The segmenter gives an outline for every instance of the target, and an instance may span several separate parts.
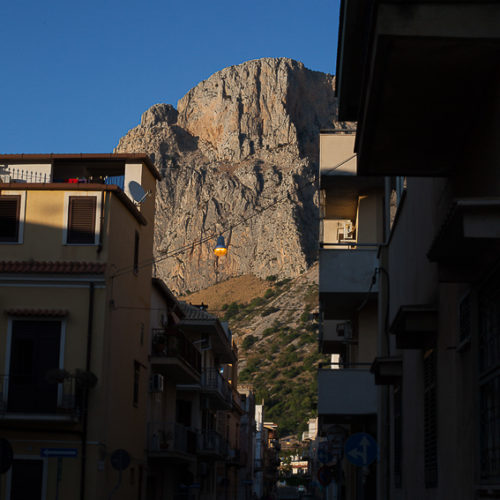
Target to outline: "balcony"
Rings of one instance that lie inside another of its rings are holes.
[[[319,287],[320,299],[324,310],[328,311],[329,319],[349,319],[365,299],[375,297],[378,290],[377,283],[371,284],[377,264],[377,253],[376,244],[357,244],[349,249],[339,248],[337,244],[324,245],[320,250],[319,259]]]
[[[189,340],[177,331],[170,331],[163,329],[152,329],[151,362],[152,366],[156,372],[162,373],[175,383],[199,383],[200,379],[201,365],[201,357],[200,353]]]
[[[19,375],[8,376],[2,376],[0,384],[0,420],[19,421],[30,421],[63,422],[74,423],[79,421],[81,414],[82,392],[81,388],[77,386],[75,378],[67,378],[60,382],[48,382],[44,380],[31,380],[30,376],[25,374]]]
[[[187,460],[195,460],[197,441],[197,433],[193,430],[175,422],[150,422],[148,425],[148,454],[152,457],[176,460],[182,459]]]
[[[347,345],[357,343],[357,340],[353,338],[352,326],[350,321],[332,320],[321,320],[319,327],[319,336],[320,346],[323,353],[336,354],[340,354],[344,353]]]
[[[373,374],[369,371],[370,363],[363,364],[359,363],[344,367],[338,364],[330,364],[320,369],[318,373],[318,415],[323,423],[347,423],[358,418],[376,414],[377,408],[377,392]]]
[[[215,431],[210,430],[200,432],[198,439],[198,454],[203,456],[207,458],[220,459],[224,458],[228,455],[228,450],[227,443],[221,435]]]
[[[217,369],[213,368],[204,369],[203,371],[201,379],[201,389],[206,397],[210,407],[215,410],[230,410],[232,407],[232,391],[227,381],[222,376]]]

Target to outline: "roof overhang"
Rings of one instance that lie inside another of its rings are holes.
[[[396,385],[401,383],[402,377],[402,357],[376,357],[371,366],[370,370],[374,375],[376,385]]]
[[[500,64],[500,4],[472,1],[390,1],[343,0],[337,71],[340,119],[358,121],[356,148],[358,155],[358,175],[445,176],[454,170],[466,151],[471,124],[481,132],[481,127],[487,127],[488,117],[492,114],[491,100],[498,83],[495,76]],[[475,104],[467,106],[463,104],[472,98]]]
[[[437,310],[434,306],[426,305],[402,305],[399,309],[389,329],[390,333],[396,335],[396,345],[398,349],[425,349],[433,346],[437,335],[438,325],[438,314]]]
[[[480,254],[500,240],[500,198],[477,198],[475,199],[461,199],[454,202],[443,224],[437,234],[427,254],[430,261],[439,262],[451,259],[465,259]]]

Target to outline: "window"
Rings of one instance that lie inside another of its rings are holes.
[[[435,350],[431,349],[424,354],[424,465],[425,487],[430,488],[436,487],[438,483],[437,441],[437,392],[436,388],[437,376],[437,363]]]
[[[18,242],[19,238],[19,219],[20,213],[21,197],[17,195],[10,195],[8,196],[0,196],[0,242]]]
[[[61,321],[55,320],[13,320],[11,324],[11,343],[10,362],[8,382],[7,410],[13,412],[40,413],[55,413],[58,408],[58,384],[48,382],[46,376],[49,371],[60,367]]]
[[[479,329],[479,387],[480,403],[479,407],[480,417],[479,427],[480,437],[480,475],[482,480],[500,480],[500,309],[498,305],[500,300],[500,272],[497,271],[481,288],[478,295]]]
[[[134,249],[133,270],[135,274],[138,274],[139,270],[139,234],[136,230],[135,232]]]
[[[67,233],[67,244],[95,244],[96,209],[97,199],[95,196],[69,196],[68,218]]]
[[[140,369],[141,365],[138,361],[134,361],[134,375],[133,396],[133,405],[134,407],[138,407],[139,399],[139,391],[140,373]]]

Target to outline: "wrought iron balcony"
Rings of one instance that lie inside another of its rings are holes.
[[[196,454],[197,438],[197,432],[176,422],[166,422],[150,422],[148,425],[148,452],[152,455],[158,456],[185,455],[192,455]]]
[[[4,375],[0,377],[0,419],[26,421],[32,420],[57,421],[65,421],[74,422],[79,420],[82,412],[82,402],[83,388],[79,385],[74,377],[65,378],[61,382],[42,380],[30,373],[17,373],[19,374]]]
[[[232,390],[228,383],[222,376],[216,368],[207,368],[203,370],[201,380],[201,388],[209,400],[213,409],[224,410],[229,410],[232,406]]]
[[[211,430],[206,430],[199,433],[198,444],[198,453],[203,455],[208,456],[215,458],[223,458],[227,456],[228,452],[228,448],[227,444],[225,440],[220,434],[215,431]]]
[[[152,329],[152,336],[151,360],[155,370],[165,373],[169,378],[178,383],[194,383],[199,382],[201,367],[201,357],[200,353],[192,343],[183,335],[178,330]]]

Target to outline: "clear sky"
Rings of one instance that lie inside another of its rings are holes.
[[[141,114],[154,103],[163,102],[175,105],[188,90],[220,69],[260,57],[287,57],[301,61],[309,68],[334,74],[335,70],[339,0],[215,0],[211,1],[131,0],[7,0],[1,3],[2,35],[0,45],[0,153],[50,153],[111,152],[121,136],[139,123]]]

